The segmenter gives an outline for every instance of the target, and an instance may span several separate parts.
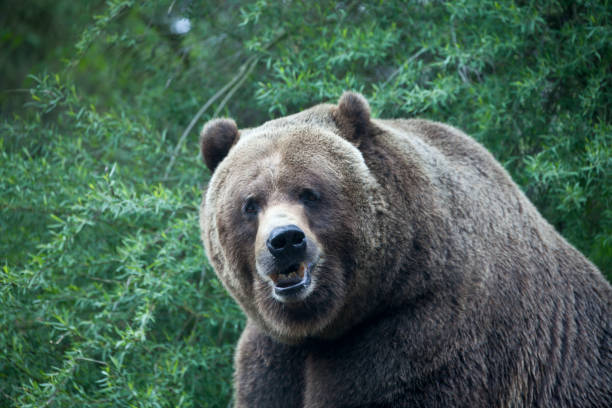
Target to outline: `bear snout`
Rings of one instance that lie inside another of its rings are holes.
[[[313,291],[311,275],[319,261],[321,254],[317,244],[308,237],[307,233],[295,224],[289,224],[275,227],[268,234],[265,247],[260,250],[256,263],[256,268],[259,275],[269,282],[272,290],[271,295],[278,301],[285,303],[304,299]]]
[[[277,260],[281,261],[301,260],[304,256],[307,246],[305,233],[296,225],[287,225],[274,228],[270,233],[266,243],[268,250]]]

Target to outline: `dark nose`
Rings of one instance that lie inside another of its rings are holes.
[[[267,241],[267,246],[271,254],[275,257],[279,259],[295,258],[304,254],[306,249],[306,240],[304,232],[298,227],[294,225],[280,226],[272,230]]]

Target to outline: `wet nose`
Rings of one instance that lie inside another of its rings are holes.
[[[272,230],[267,241],[267,248],[273,256],[279,259],[295,258],[304,255],[306,248],[306,238],[304,233],[300,228],[295,225],[287,225],[285,226],[277,227]]]

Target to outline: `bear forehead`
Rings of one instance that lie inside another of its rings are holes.
[[[361,155],[354,147],[335,135],[322,129],[314,129],[310,127],[296,127],[277,129],[268,129],[264,127],[243,132],[237,144],[231,150],[225,161],[225,172],[230,178],[250,181],[263,178],[281,180],[290,180],[297,178],[317,175],[327,178],[331,181],[340,182],[350,167],[354,167],[356,162],[364,161]]]
[[[336,155],[340,153],[345,154],[347,149],[355,149],[332,131],[323,127],[308,125],[285,125],[281,122],[272,121],[253,129],[245,129],[241,131],[241,135],[235,147],[229,152],[238,151],[243,155],[252,152],[256,154],[278,152],[286,159],[291,158],[294,154],[307,153],[311,156],[319,156],[323,158]]]
[[[214,208],[214,202],[224,205],[246,199],[250,195],[261,198],[280,193],[291,194],[302,188],[309,188],[332,194],[339,194],[343,191],[352,191],[351,195],[357,196],[377,183],[369,170],[361,153],[355,146],[336,133],[335,129],[324,126],[275,120],[254,128],[241,130],[239,139],[214,173],[207,189],[206,196],[207,208]]]

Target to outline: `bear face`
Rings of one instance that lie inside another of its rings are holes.
[[[356,275],[366,273],[364,265],[371,263],[372,239],[377,234],[371,220],[375,219],[378,184],[369,171],[360,152],[349,140],[321,124],[334,122],[334,118],[319,108],[298,116],[270,122],[261,127],[240,132],[230,120],[219,120],[207,125],[202,134],[203,157],[214,172],[202,204],[201,222],[205,247],[221,279],[249,316],[283,340],[291,342],[329,329],[349,299],[357,296],[360,289],[358,283],[368,280]],[[223,160],[217,160],[223,145],[230,148]],[[355,135],[357,129],[351,128],[351,136]]]

